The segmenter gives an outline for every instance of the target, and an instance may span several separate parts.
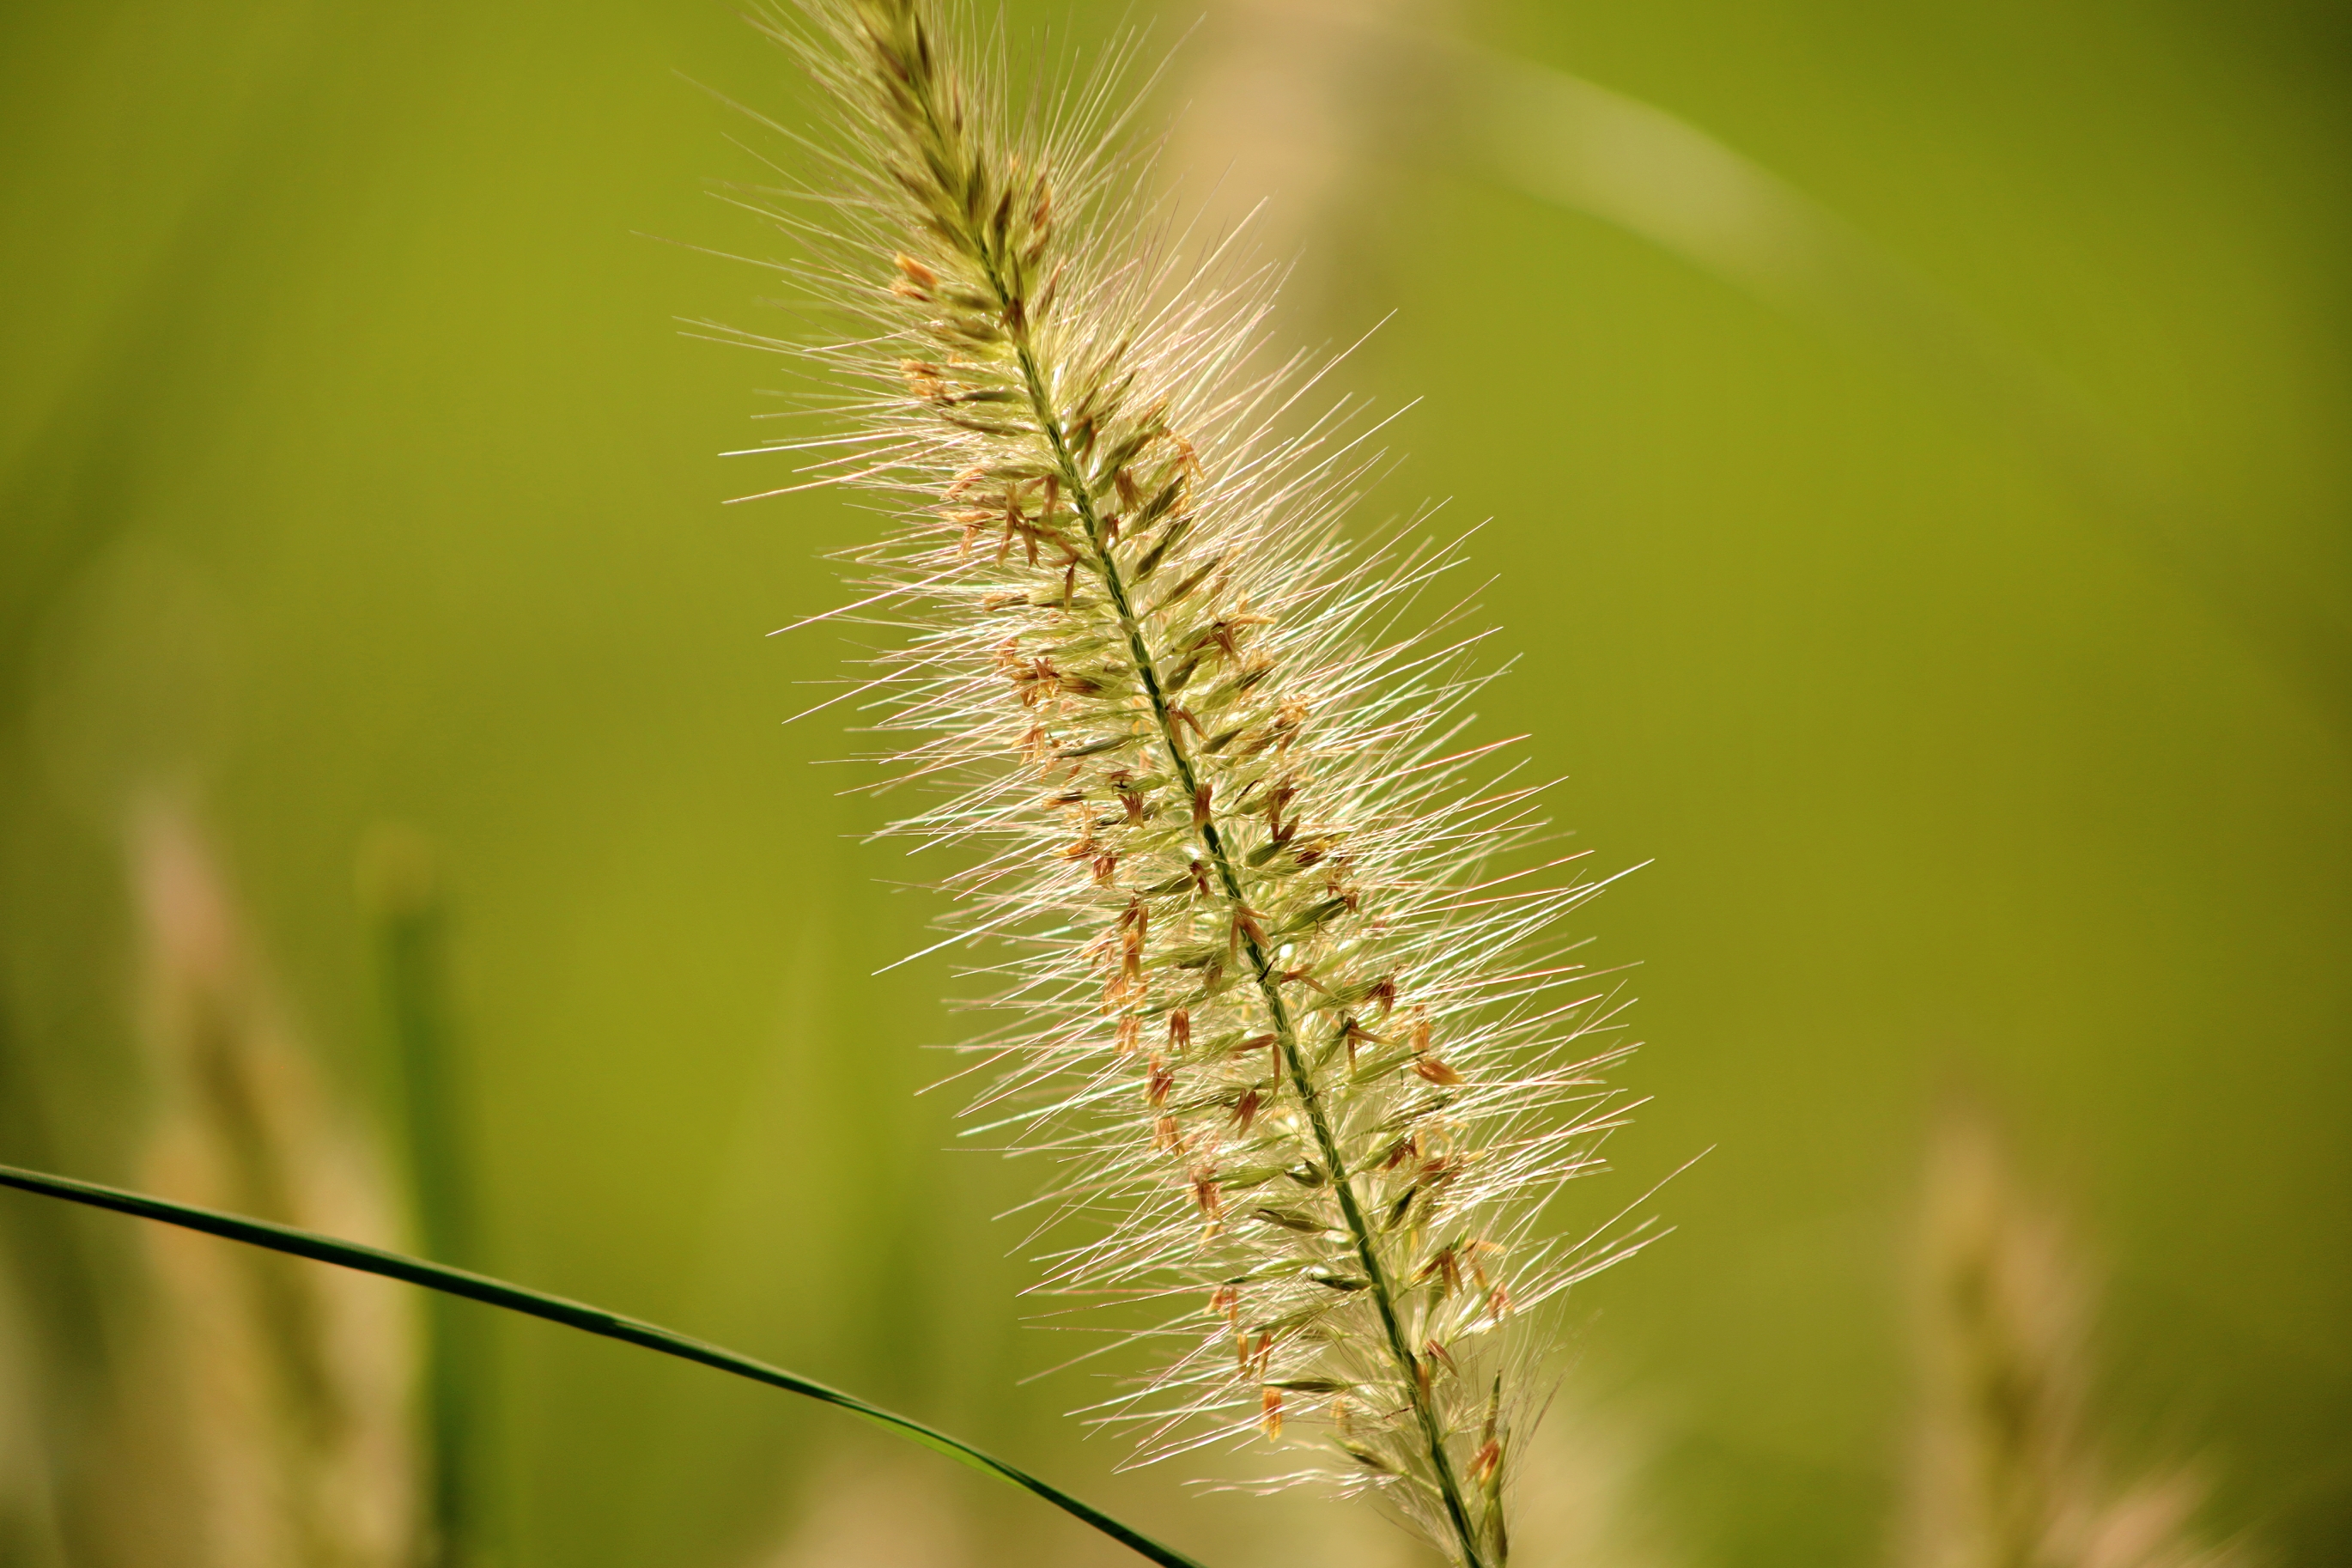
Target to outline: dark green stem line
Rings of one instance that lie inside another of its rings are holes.
[[[417,867],[414,886],[387,890],[378,918],[385,1007],[399,1061],[409,1181],[421,1250],[463,1267],[485,1262],[475,1225],[471,1152],[459,1097],[445,970],[446,907],[429,862]],[[426,1562],[433,1568],[469,1568],[496,1558],[488,1474],[499,1425],[495,1351],[488,1321],[436,1295],[426,1314],[425,1426],[432,1436],[428,1459],[433,1539]]]
[[[1284,1068],[1307,1110],[1360,1260],[1369,1279],[1392,1356],[1402,1377],[1465,1568],[1486,1568],[1487,1561],[1463,1496],[1419,1358],[1409,1343],[1395,1302],[1395,1285],[1388,1275],[1304,1057],[1271,956],[1244,925],[1242,937],[1279,1045]],[[968,222],[950,225],[990,285],[1009,341],[1014,349],[1028,400],[1085,532],[1106,592],[1118,617],[1138,677],[1147,694],[1162,744],[1183,786],[1187,805],[1200,801],[1200,782],[1181,739],[1139,617],[1108,542],[1096,497],[1073,451],[1034,346],[1025,310],[980,232]],[[1236,917],[1246,906],[1237,868],[1219,831],[1213,802],[1206,803],[1200,832]],[[960,135],[940,115],[929,76],[916,71],[906,82],[933,142],[961,155]]]
[[[487,1277],[308,1231],[57,1175],[0,1165],[0,1185],[179,1226],[436,1290],[683,1359],[833,1405],[1037,1496],[1163,1568],[1203,1568],[1197,1561],[1166,1546],[1019,1468],[911,1419],[814,1380],[659,1326]]]
[[[1370,1283],[1392,1356],[1402,1372],[1448,1517],[1464,1553],[1465,1568],[1484,1568],[1486,1562],[1417,1357],[1408,1342],[1395,1303],[1395,1292],[1354,1189],[1352,1178],[1307,1064],[1271,956],[1244,926],[1242,939],[1281,1051],[1286,1073],[1307,1110],[1354,1247]],[[1160,738],[1182,785],[1186,803],[1197,800],[1200,783],[1180,734],[1138,616],[1100,521],[1097,501],[1068,444],[1024,327],[1011,332],[1034,414],[1042,427],[1128,640],[1130,657],[1150,700]],[[1246,907],[1237,869],[1220,831],[1213,801],[1199,829],[1229,901],[1237,911]],[[1010,318],[1011,297],[982,247],[971,247]]]

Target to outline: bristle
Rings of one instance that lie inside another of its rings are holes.
[[[1272,282],[1215,253],[1188,263],[1119,129],[1117,62],[1070,96],[1014,115],[997,70],[961,65],[961,42],[914,0],[816,1],[803,27],[771,19],[850,118],[828,160],[848,188],[783,193],[773,216],[812,246],[803,279],[856,319],[843,341],[795,350],[830,378],[848,432],[807,444],[812,476],[880,490],[902,508],[895,532],[856,555],[857,618],[899,631],[858,696],[893,748],[884,785],[920,779],[952,787],[894,831],[979,852],[948,879],[953,933],[997,944],[982,966],[1006,1022],[970,1046],[1000,1072],[976,1102],[977,1128],[1064,1162],[1050,1204],[1079,1234],[1046,1253],[1046,1289],[1113,1303],[1164,1300],[1169,1363],[1094,1415],[1135,1429],[1149,1458],[1192,1451],[1217,1437],[1318,1447],[1340,1487],[1381,1492],[1471,1568],[1503,1562],[1506,1479],[1535,1394],[1530,1316],[1628,1244],[1565,1242],[1537,1228],[1559,1184],[1589,1168],[1623,1108],[1597,1073],[1627,1047],[1593,1044],[1618,1010],[1613,989],[1559,956],[1558,921],[1599,889],[1568,861],[1505,875],[1487,868],[1546,838],[1537,795],[1463,737],[1479,674],[1462,607],[1425,612],[1459,552],[1401,541],[1366,550],[1339,532],[1374,458],[1345,412],[1292,420],[1314,377],[1262,350]]]

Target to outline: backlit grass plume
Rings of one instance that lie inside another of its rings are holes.
[[[895,527],[856,559],[863,601],[845,614],[899,632],[859,694],[896,742],[894,778],[949,782],[944,798],[898,830],[979,850],[950,878],[959,936],[988,939],[1002,1026],[972,1047],[994,1073],[979,1128],[1060,1158],[1049,1287],[1108,1304],[1157,1304],[1158,1372],[1094,1415],[1134,1428],[1150,1458],[1225,1439],[1268,1440],[1319,1457],[1309,1472],[1383,1495],[1462,1564],[1502,1564],[1514,1448],[1541,1401],[1542,1307],[1629,1243],[1549,1237],[1536,1222],[1623,1109],[1595,1074],[1623,1048],[1580,1045],[1614,1006],[1558,949],[1555,922],[1598,884],[1488,868],[1545,835],[1529,786],[1486,778],[1492,751],[1460,740],[1475,677],[1459,612],[1418,609],[1456,560],[1449,549],[1351,547],[1338,531],[1369,460],[1337,420],[1286,420],[1310,377],[1260,351],[1270,287],[1217,256],[1190,262],[1123,128],[1129,96],[1114,60],[1066,98],[1013,104],[1000,59],[981,59],[917,0],[815,0],[799,18],[770,17],[845,117],[807,175],[760,205],[808,247],[787,269],[856,322],[842,342],[777,345],[827,373],[834,426],[803,443],[816,481],[856,483],[887,498]]]

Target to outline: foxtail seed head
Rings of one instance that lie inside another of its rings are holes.
[[[1276,428],[1312,379],[1258,353],[1271,285],[1215,256],[1187,265],[1144,196],[1149,160],[1124,144],[1117,62],[1066,99],[1013,109],[996,65],[976,70],[917,0],[811,0],[803,22],[769,18],[845,113],[846,135],[820,151],[841,186],[782,192],[770,215],[810,246],[802,280],[857,320],[842,342],[779,344],[847,389],[838,429],[801,444],[815,478],[877,489],[900,510],[896,531],[856,554],[861,616],[901,633],[859,692],[898,742],[894,774],[959,786],[897,831],[982,850],[950,883],[957,932],[996,939],[999,1028],[971,1046],[999,1075],[978,1101],[981,1126],[1065,1162],[1050,1200],[1086,1230],[1047,1255],[1050,1288],[1113,1303],[1157,1302],[1165,1363],[1095,1415],[1135,1427],[1150,1458],[1234,1437],[1319,1454],[1315,1474],[1384,1496],[1468,1568],[1501,1565],[1514,1448],[1539,1399],[1540,1308],[1633,1243],[1549,1237],[1536,1224],[1559,1184],[1591,1167],[1623,1108],[1596,1074],[1626,1047],[1584,1044],[1615,1012],[1609,989],[1558,957],[1557,921],[1599,884],[1486,868],[1542,837],[1532,789],[1486,773],[1491,748],[1461,745],[1474,637],[1415,605],[1458,559],[1450,548],[1349,546],[1338,531],[1370,461],[1337,416]]]

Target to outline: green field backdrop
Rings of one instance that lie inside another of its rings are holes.
[[[1311,343],[1370,337],[1332,384],[1403,415],[1371,521],[1433,497],[1465,527],[1513,669],[1483,702],[1482,733],[1519,733],[1596,865],[1643,868],[1578,916],[1639,999],[1624,1085],[1654,1099],[1566,1207],[1595,1220],[1707,1149],[1652,1203],[1675,1233],[1575,1297],[1576,1403],[1613,1459],[1638,1454],[1654,1561],[1711,1568],[1864,1568],[1888,1560],[1910,1403],[1906,1263],[1927,1130],[1948,1100],[1990,1107],[2103,1278],[2097,1408],[2119,1464],[2196,1459],[2215,1482],[2209,1519],[2295,1568],[2352,1562],[2352,40],[2342,7],[2288,0],[1472,1],[1384,16],[1654,105],[1800,191],[1860,273],[1745,274],[1530,181],[1392,77],[1347,74],[1309,44],[1250,59],[1252,6],[1023,3],[1009,32],[1097,41],[1129,18],[1178,51],[1154,112],[1192,110],[1171,156],[1271,206],[1270,244],[1301,261],[1281,331]],[[1063,1417],[1098,1391],[1082,1373],[1020,1384],[1062,1350],[1024,1321],[1015,1204],[1036,1173],[955,1148],[954,1095],[919,1096],[957,1032],[946,959],[874,973],[929,940],[921,867],[861,837],[886,818],[843,711],[783,724],[856,648],[830,628],[763,636],[841,596],[823,554],[861,539],[872,517],[824,493],[722,505],[789,479],[782,459],[717,455],[765,438],[776,364],[680,331],[696,319],[789,331],[765,274],[716,254],[777,255],[776,237],[711,193],[791,150],[701,88],[791,121],[823,110],[722,4],[17,0],[0,22],[0,1159],[130,1182],[152,1117],[124,824],[160,790],[203,823],[289,1020],[342,1100],[390,1145],[397,1110],[378,961],[353,867],[387,822],[435,844],[448,891],[449,1002],[489,1270],[708,1335],[901,1406],[1040,1468],[1221,1565],[1367,1563],[1394,1551],[1304,1506],[1202,1494]],[[498,1328],[499,1418],[484,1472],[507,1568],[1111,1563],[1117,1553],[1034,1503],[784,1397],[537,1323]],[[50,1217],[4,1196],[11,1352],[53,1396],[94,1349],[61,1257],[134,1293],[132,1221]],[[68,1498],[92,1450],[23,1391],[14,1425]],[[65,1562],[178,1563],[163,1526],[150,1552]]]

